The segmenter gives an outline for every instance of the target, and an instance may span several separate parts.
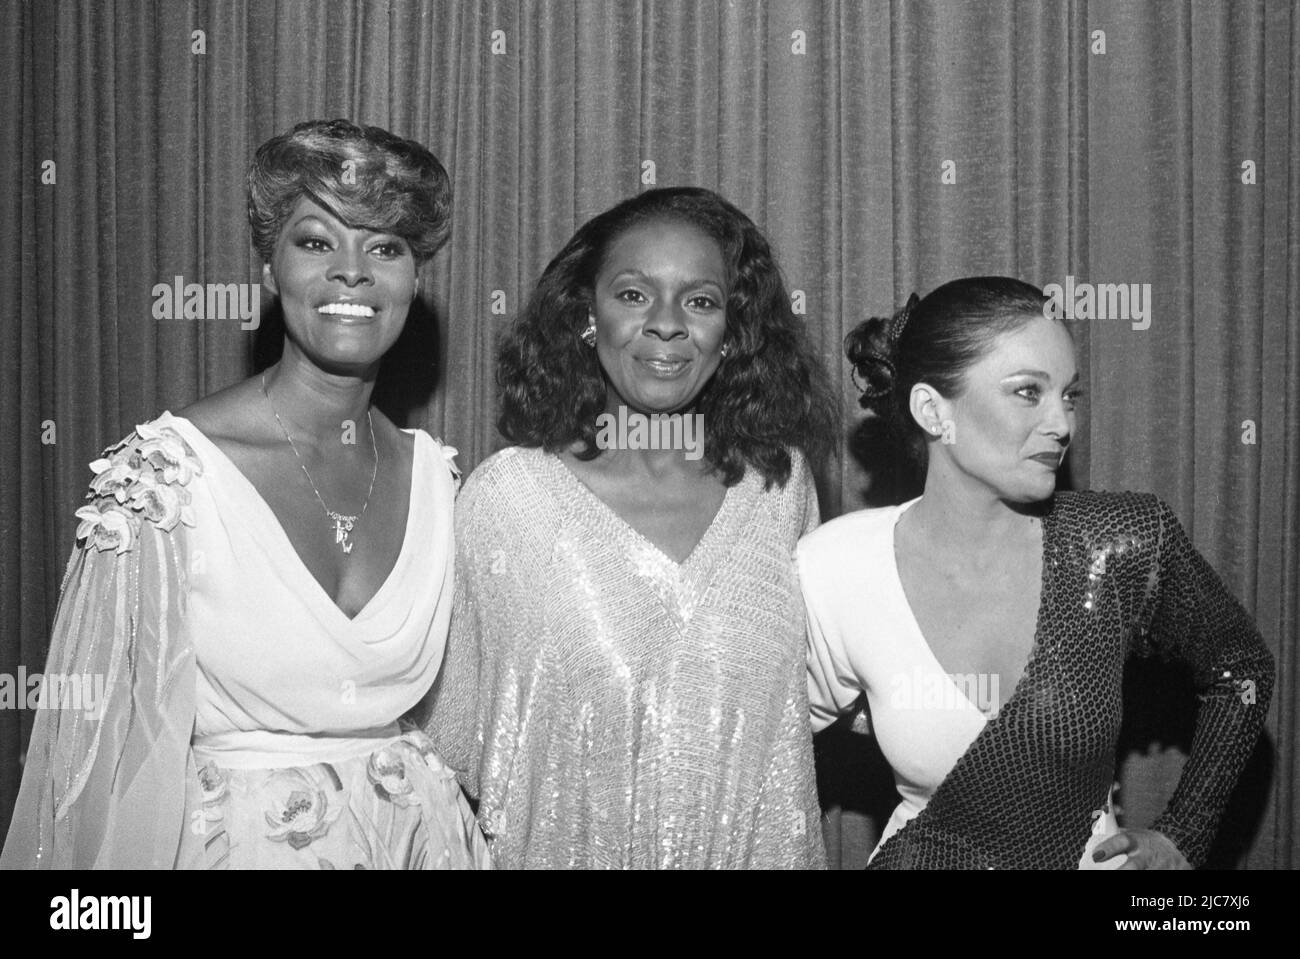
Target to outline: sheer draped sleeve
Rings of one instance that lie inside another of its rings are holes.
[[[1250,617],[1191,543],[1173,511],[1161,501],[1158,568],[1153,571],[1147,606],[1148,619],[1137,635],[1135,652],[1183,662],[1191,667],[1199,701],[1191,749],[1173,797],[1152,827],[1167,836],[1194,866],[1203,862],[1229,797],[1261,731],[1267,713],[1274,677],[1274,660]]]
[[[79,510],[78,544],[65,577],[19,795],[0,863],[2,868],[170,868],[175,865],[183,833],[186,784],[196,779],[189,748],[194,715],[194,654],[184,621],[190,565],[184,527],[192,525],[187,484],[202,471],[196,456],[174,431],[146,424],[95,462],[89,504]],[[79,682],[83,691],[102,689],[102,697],[68,697]]]

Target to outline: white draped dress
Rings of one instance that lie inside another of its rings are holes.
[[[163,413],[92,465],[97,473],[61,598],[46,671],[105,675],[101,716],[60,709],[39,709],[18,803],[0,864],[6,867],[299,868],[426,868],[487,866],[486,846],[460,789],[423,732],[397,723],[431,687],[443,658],[453,584],[452,507],[456,487],[444,448],[426,433],[416,430],[409,513],[401,553],[383,586],[354,618],[343,613],[304,566],[272,510],[233,463],[187,419]]]

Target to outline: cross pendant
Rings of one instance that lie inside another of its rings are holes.
[[[335,534],[335,545],[341,545],[344,554],[350,554],[354,545],[348,538],[358,517],[354,516],[346,516],[330,511],[329,516],[333,522]]]

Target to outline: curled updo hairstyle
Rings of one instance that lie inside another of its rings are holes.
[[[706,457],[729,487],[740,480],[748,466],[760,471],[767,486],[785,484],[792,469],[789,449],[800,449],[813,465],[823,460],[838,440],[838,408],[802,320],[793,314],[789,295],[765,236],[745,214],[711,190],[685,187],[647,190],[586,221],[547,266],[525,308],[499,348],[497,375],[503,396],[498,428],[511,442],[558,452],[580,442],[579,458],[594,459],[600,452],[596,445],[596,418],[606,408],[606,380],[595,350],[580,339],[594,304],[595,281],[611,246],[630,229],[653,221],[689,224],[717,242],[727,269],[726,333],[728,353],[696,399],[693,411],[704,414]]]
[[[914,293],[906,305],[890,318],[874,317],[861,322],[845,339],[845,352],[853,368],[853,376],[862,393],[858,403],[873,415],[857,431],[852,446],[869,470],[902,453],[917,474],[923,473],[927,458],[926,434],[909,412],[910,392],[917,383],[926,383],[948,399],[961,395],[967,370],[987,353],[996,338],[1044,315],[1044,305],[1049,299],[1040,289],[1019,280],[1003,277],[972,277],[949,281],[919,300]]]
[[[350,227],[397,234],[409,244],[418,269],[438,251],[450,232],[452,192],[448,175],[439,160],[419,143],[396,136],[379,127],[357,125],[343,119],[306,121],[260,145],[248,172],[248,213],[255,249],[264,262],[270,262],[281,229],[301,197],[308,197]]]

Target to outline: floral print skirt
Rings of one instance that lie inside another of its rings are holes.
[[[211,761],[198,770],[197,780],[187,792],[187,829],[179,864],[182,869],[460,869],[491,868],[486,843],[452,771],[441,762],[426,734],[412,730],[367,755],[337,762],[268,769],[223,769]]]

